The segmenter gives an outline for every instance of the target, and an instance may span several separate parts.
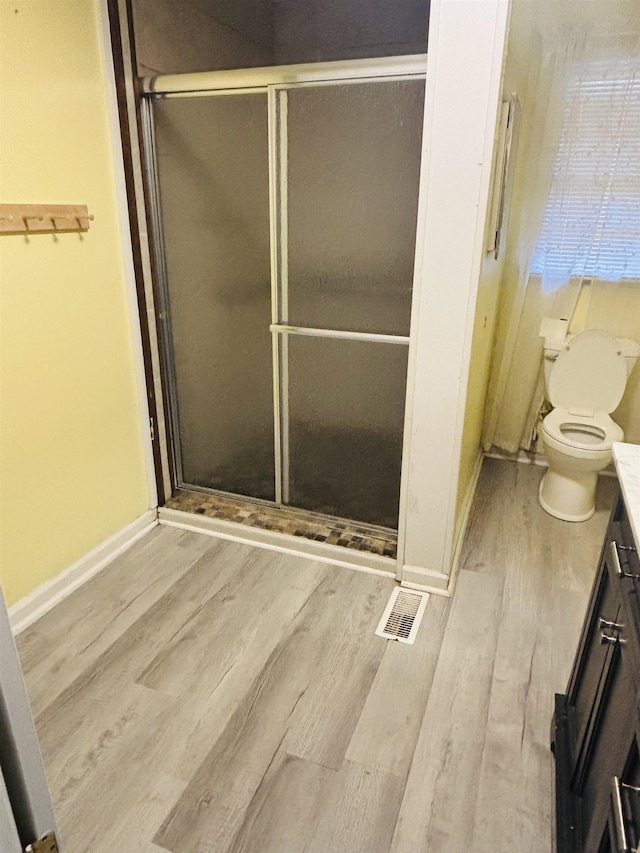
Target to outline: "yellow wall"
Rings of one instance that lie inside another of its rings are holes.
[[[456,509],[456,525],[462,523],[461,511],[470,486],[478,457],[482,450],[483,434],[487,406],[491,406],[495,391],[496,377],[493,367],[502,357],[506,337],[505,320],[509,318],[513,297],[512,289],[505,283],[517,279],[519,265],[523,263],[513,239],[513,234],[517,233],[526,189],[522,177],[526,162],[535,162],[535,147],[529,149],[532,105],[539,103],[534,94],[537,87],[543,92],[544,86],[540,79],[538,37],[531,25],[539,5],[548,0],[512,0],[508,34],[502,81],[502,99],[509,100],[514,93],[518,96],[521,111],[517,145],[515,149],[515,169],[505,243],[503,235],[501,257],[496,261],[492,255],[485,254],[481,270],[474,323]]]
[[[1,414],[0,472],[1,476],[0,579],[9,605],[64,569],[110,535],[142,514],[149,506],[136,392],[132,343],[116,205],[105,86],[100,54],[97,5],[91,0],[0,0],[0,202],[86,203],[95,218],[87,235],[0,236]]]
[[[605,55],[613,57],[637,56],[640,45],[640,23],[637,0],[601,0],[589,4],[576,0],[513,0],[506,75],[512,78],[514,90],[519,94],[522,109],[512,208],[489,389],[488,410],[492,427],[485,436],[485,444],[513,454],[520,448],[531,449],[534,428],[544,396],[542,342],[539,336],[540,321],[545,317],[570,317],[579,291],[574,280],[553,292],[544,292],[539,277],[527,275],[550,186],[565,99],[564,79],[570,63],[576,59]],[[616,335],[640,340],[640,283],[639,282],[595,283],[583,297],[582,324],[572,326],[572,332],[588,327],[603,328]],[[640,371],[637,367],[630,379],[622,405],[612,416],[624,429],[627,441],[640,442]]]
[[[487,391],[494,338],[502,267],[502,263],[494,261],[492,256],[487,256],[483,265],[478,289],[472,343],[460,462],[456,507],[456,528],[459,534],[459,528],[464,519],[461,514],[464,502],[470,488],[480,453]]]
[[[492,356],[495,341],[501,285],[504,268],[505,254],[503,249],[497,261],[492,253],[486,253],[482,248],[483,256],[477,294],[470,359],[468,383],[462,440],[456,506],[456,537],[462,532],[461,525],[464,521],[462,510],[469,493],[478,460],[482,450],[482,436]],[[509,42],[507,42],[507,54],[503,69],[502,90],[502,99],[507,101],[518,88],[513,79],[513,62],[509,52]],[[494,143],[494,158],[492,182],[495,178],[496,159],[501,152],[497,150],[500,144],[496,127],[496,139]],[[489,211],[492,203],[492,191],[489,198]]]

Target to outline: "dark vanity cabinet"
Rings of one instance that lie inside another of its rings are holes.
[[[640,563],[624,504],[620,498],[612,515],[566,695],[557,694],[552,731],[552,745],[556,759],[556,821],[558,853],[630,853],[637,850],[640,838]]]

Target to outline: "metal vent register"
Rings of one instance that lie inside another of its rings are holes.
[[[413,644],[427,604],[429,594],[406,590],[397,586],[393,591],[377,628],[374,634],[389,639],[393,639],[406,644]]]

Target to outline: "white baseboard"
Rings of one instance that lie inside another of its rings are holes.
[[[401,582],[401,586],[407,588],[430,593],[446,597],[449,597],[449,576],[443,573],[432,571],[409,565],[403,566],[403,576]]]
[[[485,453],[485,457],[526,464],[548,467],[548,462],[544,454],[539,452],[531,453],[524,450],[520,450],[514,454],[501,450],[494,446],[491,450]],[[607,477],[617,477],[616,470],[612,461],[605,469],[599,472],[599,475]]]
[[[158,524],[156,509],[150,509],[134,521],[105,540],[55,577],[46,581],[22,599],[9,608],[9,616],[14,635],[19,634],[56,605],[103,569],[117,557],[124,552],[146,533]]]
[[[522,449],[514,453],[508,451],[504,451],[497,447],[493,446],[489,451],[485,451],[485,457],[490,458],[517,463],[531,465],[536,465],[542,467],[548,467],[548,463],[543,453],[539,452],[529,452]]]
[[[448,597],[453,594],[462,549],[478,482],[481,472],[484,454],[480,451],[475,462],[471,478],[461,506],[460,521],[454,543],[450,574],[405,564],[403,568],[401,586],[428,592]]]

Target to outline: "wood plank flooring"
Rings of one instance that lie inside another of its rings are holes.
[[[166,527],[159,527],[19,637],[18,644],[66,853],[421,853],[485,853],[552,850],[552,758],[548,744],[553,694],[565,688],[616,487],[615,480],[600,479],[598,511],[589,522],[573,525],[550,518],[536,504],[541,468],[487,459],[483,469],[453,599],[432,596],[414,647],[383,640],[373,633],[394,584],[390,580]]]

